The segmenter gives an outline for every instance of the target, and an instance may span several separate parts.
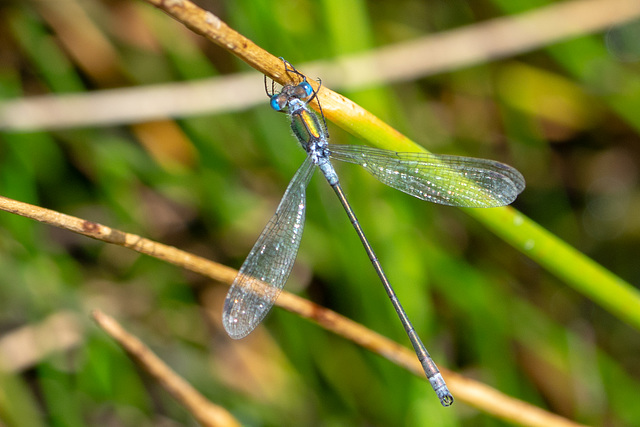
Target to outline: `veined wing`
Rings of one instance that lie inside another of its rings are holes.
[[[397,152],[365,146],[331,144],[329,148],[331,158],[360,165],[368,171],[377,179],[383,183],[420,199],[451,206],[488,208],[510,204],[525,187],[525,181],[521,173],[512,167],[502,163],[485,159],[425,153]]]
[[[275,213],[266,226],[239,271],[226,297],[223,312],[223,325],[231,338],[240,339],[247,335],[262,321],[273,305],[289,276],[298,251],[304,226],[306,201],[305,192],[315,167],[308,156],[291,181]]]

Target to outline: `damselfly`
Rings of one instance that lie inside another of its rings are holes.
[[[330,144],[324,116],[321,112],[322,121],[307,105],[317,94],[304,76],[283,59],[286,71],[303,79],[296,85],[285,85],[278,94],[268,90],[265,76],[265,87],[273,109],[287,113],[291,121],[291,129],[308,156],[290,182],[274,216],[270,220],[242,266],[227,295],[223,312],[223,324],[229,335],[236,339],[246,336],[261,322],[272,307],[289,276],[298,251],[304,225],[306,203],[305,196],[306,188],[316,167],[320,169],[340,200],[368,255],[407,333],[425,373],[443,406],[450,406],[453,399],[440,372],[411,324],[345,196],[330,158],[360,165],[383,183],[420,199],[451,206],[470,207],[495,207],[510,204],[525,187],[524,177],[512,167],[495,161],[465,157],[419,153],[397,152],[364,146]]]

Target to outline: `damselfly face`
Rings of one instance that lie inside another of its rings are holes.
[[[300,77],[302,81],[296,85],[290,84],[283,86],[279,93],[275,91],[275,82],[272,81],[270,92],[267,83],[267,79],[265,75],[265,90],[267,94],[271,99],[270,104],[272,109],[281,112],[286,112],[289,106],[289,102],[293,99],[298,99],[308,103],[314,98],[316,93],[303,74],[299,72],[287,61],[281,58],[284,63],[286,72]]]
[[[290,100],[296,98],[305,101],[314,94],[312,86],[305,79],[297,85],[287,85],[282,88],[281,92],[272,95],[270,104],[273,109],[277,111],[286,111]]]

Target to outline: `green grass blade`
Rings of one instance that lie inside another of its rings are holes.
[[[468,213],[526,255],[579,292],[601,305],[626,322],[640,329],[640,293],[629,284],[536,223],[510,207],[487,209],[464,209]],[[374,116],[350,110],[337,110],[326,108],[323,102],[323,108],[328,118],[341,127],[372,145],[396,151],[427,151]]]

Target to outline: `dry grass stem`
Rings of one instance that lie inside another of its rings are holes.
[[[92,313],[97,324],[119,344],[122,348],[152,376],[178,401],[185,406],[203,426],[220,427],[224,426],[233,427],[240,426],[233,416],[223,408],[213,404],[204,397],[187,382],[162,362],[150,349],[134,336],[129,333],[118,323],[112,318],[97,310]]]
[[[51,315],[39,323],[23,326],[5,333],[0,338],[0,369],[9,372],[18,372],[32,367],[43,361],[47,357],[52,354],[64,352],[83,343],[84,337],[84,326],[76,313],[62,311]]]
[[[386,46],[360,54],[341,57],[339,61],[299,64],[299,68],[312,76],[321,76],[328,87],[351,90],[419,78],[534,50],[569,38],[601,31],[638,18],[640,14],[640,2],[625,0],[579,0],[554,4],[518,15],[504,17],[435,34],[409,41]],[[237,111],[265,102],[262,89],[254,90],[261,84],[254,73],[241,73],[235,75],[185,82],[139,87],[115,89],[82,94],[52,95],[10,100],[0,105],[0,129],[13,130],[53,129],[87,126],[122,124],[209,113]],[[254,68],[273,77],[282,73],[281,63],[274,57],[231,29],[215,16],[187,2],[167,2],[146,0],[165,11],[178,20],[239,56]]]
[[[0,209],[9,212],[109,243],[116,244],[165,261],[230,285],[237,274],[236,270],[157,242],[93,222],[0,196]],[[412,351],[341,315],[283,290],[275,304],[300,316],[314,321],[324,328],[380,355],[424,379],[424,372]],[[440,369],[457,401],[466,403],[492,415],[523,425],[538,426],[578,426],[575,423],[522,401],[515,399],[479,382],[451,372],[445,369]]]

